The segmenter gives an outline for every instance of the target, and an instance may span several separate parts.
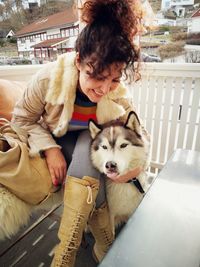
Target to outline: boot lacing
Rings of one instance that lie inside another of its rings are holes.
[[[72,229],[71,233],[71,237],[68,239],[70,240],[68,244],[66,244],[65,248],[62,255],[60,256],[62,257],[61,261],[61,265],[57,265],[60,267],[65,267],[67,263],[69,263],[71,262],[71,258],[73,253],[73,250],[77,250],[79,247],[79,242],[77,240],[79,235],[80,229],[80,224],[83,222],[80,222],[84,219],[84,215],[78,213],[76,219],[75,221],[74,219],[74,223],[71,229]]]
[[[105,243],[104,244],[108,247],[104,249],[106,249],[106,251],[103,252],[107,252],[107,249],[110,247],[113,242],[113,236],[105,229],[99,229],[101,230],[103,239]]]
[[[62,261],[60,267],[65,267],[68,262],[69,264],[71,260],[72,252],[73,250],[77,250],[79,246],[78,242],[77,241],[79,234],[81,221],[85,218],[84,217],[82,214],[78,213],[75,221],[73,227],[72,225],[71,238],[69,238],[70,242],[69,243],[65,248],[62,255]],[[92,189],[90,186],[87,186],[88,193],[87,200],[87,204],[91,204],[93,202]]]

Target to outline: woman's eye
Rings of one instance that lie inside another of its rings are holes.
[[[120,80],[113,80],[114,83],[120,83]]]
[[[96,80],[99,81],[105,81],[107,79],[104,77],[97,77]]]
[[[126,143],[124,143],[120,145],[120,148],[124,148],[128,146],[128,144]]]
[[[107,146],[103,145],[102,144],[102,148],[106,150],[107,148]]]
[[[87,71],[86,70],[86,74],[89,76],[91,76],[91,72]]]

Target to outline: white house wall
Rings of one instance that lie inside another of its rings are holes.
[[[195,17],[193,18],[192,19],[191,32],[200,32],[200,17]]]
[[[168,19],[162,18],[158,19],[156,19],[156,22],[158,26],[163,25],[176,26],[176,22],[177,21]]]
[[[56,29],[51,29],[47,30],[47,35],[55,35],[60,34],[60,28],[54,28]]]
[[[61,45],[58,46],[58,48],[62,48],[60,47],[65,48],[74,48],[75,47],[75,43],[77,38],[77,36],[73,36],[75,37],[69,37],[69,38],[66,42],[61,44]]]
[[[28,36],[22,43],[21,38],[19,39],[18,37],[17,43],[19,55],[21,57],[23,57],[22,53],[27,53],[25,52],[29,53],[29,56],[27,57],[33,58],[34,56],[34,48],[31,46],[33,46],[41,42],[42,42],[41,38],[39,37],[35,37],[38,35],[32,35],[33,38],[32,39],[28,39]],[[47,40],[44,34],[43,38],[45,38],[45,39],[42,40]]]
[[[171,0],[170,2],[170,6],[183,6],[194,5],[194,0]]]

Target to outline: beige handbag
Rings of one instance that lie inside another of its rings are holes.
[[[31,157],[30,158],[27,143],[27,133],[16,125],[4,119],[0,119],[0,125],[2,125],[0,128],[0,184],[6,187],[10,191],[18,197],[26,202],[30,204],[37,204],[47,199],[50,195],[58,190],[58,187],[53,186],[46,162],[47,161],[39,156]]]

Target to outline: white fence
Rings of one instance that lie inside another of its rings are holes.
[[[187,63],[185,64],[146,63],[142,72],[142,79],[135,84],[128,85],[132,94],[136,108],[146,127],[152,137],[151,156],[151,167],[161,169],[174,150],[177,148],[183,148],[200,151],[200,64],[196,63],[192,64]],[[31,75],[43,66],[41,65],[37,65],[35,66],[6,66],[0,67],[0,78],[15,80],[29,80]]]
[[[176,148],[182,148],[200,151],[200,64],[176,64],[150,63],[145,65],[145,68],[142,72],[142,80],[133,85],[129,85],[137,110],[152,138],[151,155],[151,166],[160,169]]]

